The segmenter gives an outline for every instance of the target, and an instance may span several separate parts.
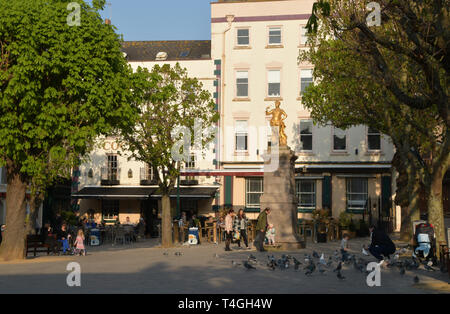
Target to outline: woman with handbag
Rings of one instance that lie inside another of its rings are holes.
[[[243,239],[247,249],[250,249],[248,245],[247,229],[248,225],[248,219],[247,219],[243,209],[240,209],[237,215],[234,220],[234,228],[233,228],[235,232],[235,239],[239,247],[241,247],[241,239]]]

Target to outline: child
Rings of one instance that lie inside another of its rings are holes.
[[[346,233],[345,233],[342,238],[341,243],[341,251],[340,249],[342,256],[343,260],[345,260],[347,259],[349,255],[348,250],[349,252],[349,244],[348,246],[349,235]]]
[[[82,229],[79,229],[78,232],[77,237],[74,243],[75,249],[75,254],[77,254],[85,256],[86,253],[84,243],[85,237]]]
[[[266,236],[268,240],[268,244],[270,245],[274,245],[275,243],[275,229],[273,225],[274,224],[269,224],[269,227],[266,233]]]

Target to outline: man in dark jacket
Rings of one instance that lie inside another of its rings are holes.
[[[268,223],[267,222],[267,217],[270,213],[270,208],[265,208],[265,210],[260,213],[258,217],[256,228],[256,234],[254,242],[257,251],[263,252],[265,251],[264,246],[263,247],[266,232]]]
[[[52,249],[53,254],[58,255],[59,253],[60,248],[60,244],[56,239],[56,235],[52,233],[52,230],[49,223],[46,223],[44,227],[41,232],[41,242],[50,246],[51,251]]]
[[[396,249],[395,245],[389,237],[384,231],[380,229],[376,229],[375,226],[371,226],[369,229],[371,233],[371,243],[369,247],[369,250],[372,255],[380,261],[384,259],[383,256],[389,259],[391,254],[395,253]]]

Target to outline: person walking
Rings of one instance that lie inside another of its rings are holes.
[[[256,234],[254,244],[256,248],[259,252],[262,252],[266,251],[263,246],[266,232],[268,223],[267,222],[267,218],[270,213],[270,208],[266,208],[261,212],[258,217],[256,228]]]
[[[243,209],[240,209],[237,215],[234,220],[234,226],[233,228],[236,233],[240,233],[237,239],[237,243],[239,248],[241,247],[241,240],[242,238],[247,249],[249,249],[248,242],[247,231],[248,223],[248,219],[247,219]]]
[[[230,246],[232,240],[233,234],[233,224],[234,210],[232,209],[231,208],[228,212],[227,216],[225,218],[225,232],[226,234],[225,251],[231,251]]]

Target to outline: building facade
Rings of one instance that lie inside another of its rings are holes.
[[[220,117],[218,142],[206,152],[206,158],[199,153],[193,155],[192,163],[185,168],[183,175],[194,180],[181,182],[181,210],[203,215],[211,215],[225,207],[244,208],[252,220],[260,212],[259,199],[263,192],[263,157],[271,143],[271,131],[268,117],[265,113],[267,107],[273,107],[275,101],[280,101],[288,116],[285,122],[288,144],[298,157],[295,165],[299,218],[310,219],[313,209],[328,209],[333,217],[338,217],[341,212],[347,211],[358,214],[370,209],[374,216],[395,217],[392,195],[395,189],[391,166],[394,150],[389,138],[365,126],[358,126],[343,130],[334,127],[314,125],[309,113],[302,103],[302,93],[312,81],[312,64],[298,63],[299,50],[308,49],[305,27],[315,0],[288,0],[256,1],[221,1],[211,3],[211,41],[127,42],[123,43],[123,50],[134,70],[139,66],[151,69],[155,64],[178,63],[188,70],[189,75],[198,78],[214,97]],[[99,139],[99,145],[91,154],[91,162],[81,165],[78,191],[73,193],[83,213],[90,213],[98,220],[112,219],[117,214],[122,221],[128,216],[134,221],[145,215],[156,215],[161,206],[153,179],[146,165],[127,160],[114,138]]]

